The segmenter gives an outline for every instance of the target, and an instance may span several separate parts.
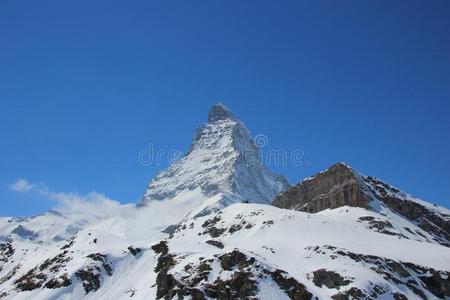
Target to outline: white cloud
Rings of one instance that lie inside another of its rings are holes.
[[[32,184],[31,184],[25,179],[18,179],[18,180],[11,184],[10,187],[13,191],[20,192],[28,192],[35,188],[36,185]]]
[[[107,217],[115,215],[120,207],[120,203],[107,197],[104,195],[93,191],[85,195],[81,195],[77,193],[56,192],[49,189],[43,184],[36,184],[30,183],[25,179],[20,179],[10,185],[11,189],[17,192],[31,192],[42,195],[56,202],[56,206],[55,209],[65,214],[81,214],[86,216],[103,217]]]
[[[58,204],[57,209],[63,213],[70,214],[74,214],[91,215],[97,217],[107,217],[115,215],[118,211],[120,207],[120,203],[94,191],[89,193],[85,195],[81,195],[74,193],[56,193],[47,191],[48,198],[55,200]]]

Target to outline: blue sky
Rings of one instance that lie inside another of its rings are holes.
[[[15,1],[1,1],[0,10],[0,215],[26,215],[42,213],[56,204],[51,193],[76,193],[83,195],[95,191],[124,203],[139,201],[147,182],[167,164],[144,166],[138,162],[138,155],[150,142],[157,149],[188,149],[196,127],[205,122],[208,108],[218,100],[226,104],[249,128],[253,134],[266,134],[270,140],[266,149],[303,150],[304,166],[270,166],[273,170],[284,173],[293,184],[338,161],[346,161],[361,172],[378,177],[429,201],[449,207],[450,133],[450,1],[325,1]],[[13,191],[10,184],[21,178],[46,189],[45,193]]]

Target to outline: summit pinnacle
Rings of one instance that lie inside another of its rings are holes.
[[[213,105],[208,114],[208,122],[214,122],[220,120],[231,119],[235,118],[232,112],[225,106],[222,103],[218,102],[217,103]]]

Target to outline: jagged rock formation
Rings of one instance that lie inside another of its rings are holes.
[[[334,165],[327,170],[313,177],[306,179],[299,184],[280,194],[274,200],[272,205],[282,208],[286,208],[313,213],[328,209],[332,209],[346,205],[356,207],[361,207],[365,208],[369,206],[370,198],[365,192],[363,186],[361,185],[359,176],[353,170],[343,163],[339,163]]]
[[[344,163],[338,163],[312,177],[306,179],[302,182],[277,196],[273,202],[274,206],[308,212],[315,213],[328,209],[332,209],[344,206],[360,207],[375,210],[381,205],[417,224],[420,228],[431,235],[433,239],[443,245],[450,246],[450,212],[446,209],[437,207],[416,198],[378,179],[360,174]],[[378,222],[378,228],[383,225]],[[376,224],[372,221],[373,228]]]
[[[245,125],[234,116],[232,112],[221,103],[216,103],[208,113],[208,123],[198,129],[191,146],[185,156],[153,179],[145,192],[142,204],[146,205],[151,201],[169,200],[185,192],[200,188],[202,193],[208,197],[212,197],[216,195],[221,195],[219,200],[205,209],[222,208],[232,203],[244,201],[259,203],[270,203],[274,196],[290,186],[283,176],[271,173],[266,167],[261,164],[259,157],[259,150]]]

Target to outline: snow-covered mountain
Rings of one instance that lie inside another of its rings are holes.
[[[213,200],[207,201],[189,215],[203,214],[223,208],[233,203],[246,202],[270,204],[273,198],[279,193],[289,187],[289,184],[283,176],[271,173],[261,162],[259,158],[259,150],[245,125],[234,116],[232,112],[221,103],[217,103],[210,110],[208,116],[208,122],[197,130],[192,144],[186,155],[152,180],[145,193],[142,204],[146,205],[152,201],[170,200],[179,195],[199,188],[204,195]]]
[[[450,210],[418,199],[378,179],[363,175],[342,162],[290,188],[283,178],[270,172],[259,163],[257,149],[244,125],[224,105],[218,104],[211,109],[207,123],[199,129],[187,154],[155,178],[146,190],[144,198],[139,205],[121,205],[113,215],[93,218],[80,215],[66,215],[53,211],[35,218],[0,218],[0,299],[301,299],[450,299],[450,246],[449,236]]]
[[[61,241],[69,238],[83,228],[95,222],[95,219],[81,215],[65,215],[55,210],[50,210],[50,211],[42,215],[28,217],[4,218],[0,218],[0,241],[17,240],[27,240],[35,242],[48,243]]]

